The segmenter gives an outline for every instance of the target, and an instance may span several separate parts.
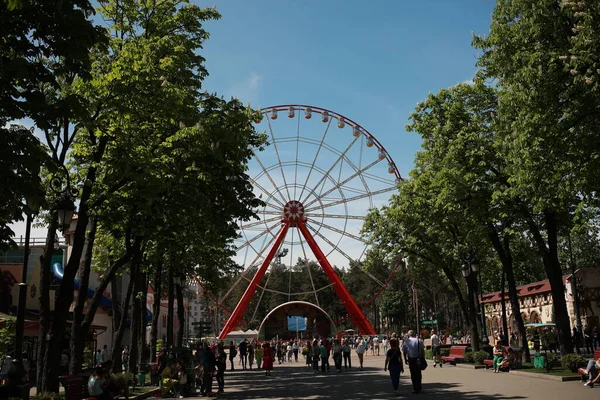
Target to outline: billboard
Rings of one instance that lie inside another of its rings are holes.
[[[288,325],[288,330],[291,331],[306,331],[307,329],[307,325],[306,318],[302,316],[289,316],[287,317]]]

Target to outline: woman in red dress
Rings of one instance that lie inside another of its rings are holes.
[[[273,352],[269,342],[265,342],[263,345],[263,367],[266,371],[265,375],[270,376],[271,375],[271,371],[273,368]]]

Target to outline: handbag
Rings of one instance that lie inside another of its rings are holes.
[[[424,357],[420,357],[418,360],[418,363],[421,371],[425,370],[427,367],[428,366],[427,363],[426,359]]]

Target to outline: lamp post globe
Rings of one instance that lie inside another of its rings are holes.
[[[75,205],[72,199],[68,197],[64,197],[57,205],[58,221],[59,227],[63,230],[69,227],[71,223],[73,216],[75,212]]]

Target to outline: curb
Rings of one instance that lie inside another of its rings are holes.
[[[538,373],[534,373],[516,370],[512,370],[508,373],[510,374],[523,376],[527,376],[533,378],[547,380],[557,381],[561,382],[572,381],[578,381],[582,380],[580,376],[556,376]]]
[[[485,369],[485,365],[477,365],[465,364],[457,363],[455,366],[459,368],[468,369]]]

